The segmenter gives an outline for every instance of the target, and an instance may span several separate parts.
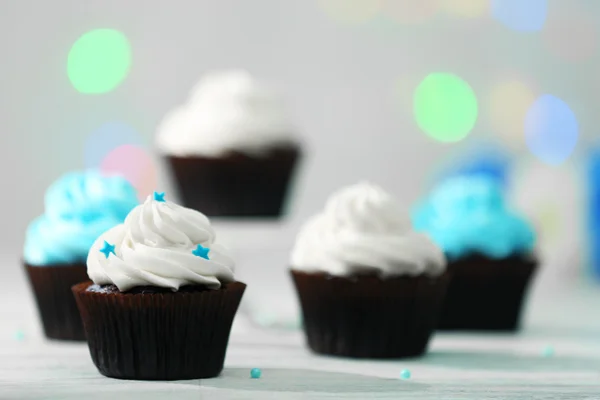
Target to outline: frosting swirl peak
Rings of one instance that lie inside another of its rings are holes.
[[[426,235],[413,232],[408,214],[403,211],[395,200],[380,187],[369,183],[360,183],[335,192],[327,202],[324,211],[311,218],[300,231],[291,259],[292,269],[314,272],[324,272],[334,275],[345,276],[362,272],[376,271],[384,275],[413,275],[426,274],[435,276],[444,272],[445,260],[441,251]]]
[[[90,251],[87,262],[89,277],[98,285],[115,284],[121,292],[139,286],[154,286],[168,288],[174,291],[185,285],[202,285],[212,289],[218,289],[222,283],[234,281],[233,271],[234,262],[227,250],[215,243],[215,233],[208,218],[204,214],[164,200],[160,197],[153,198],[149,196],[144,203],[133,209],[123,223],[109,230],[98,238]]]

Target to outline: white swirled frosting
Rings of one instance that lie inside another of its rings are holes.
[[[140,286],[151,286],[169,288],[174,291],[185,285],[201,285],[213,289],[219,289],[222,283],[234,281],[234,261],[227,250],[215,243],[215,233],[208,218],[200,212],[180,206],[168,201],[156,201],[153,196],[149,196],[144,203],[134,208],[126,218],[124,223],[111,228],[97,239],[90,250],[87,261],[88,275],[93,282],[98,285],[115,284],[121,292]],[[193,253],[198,248],[198,244],[208,250],[207,259]],[[114,246],[114,253],[102,252],[106,245]]]
[[[156,139],[157,148],[163,153],[179,156],[201,155],[206,156],[219,156],[231,151],[259,154],[278,144],[294,142],[294,129],[287,117],[279,97],[267,87],[260,84],[246,71],[232,70],[208,74],[198,82],[186,103],[167,114],[159,126]]]
[[[363,272],[376,272],[383,276],[416,275],[424,274],[432,276],[439,275],[445,271],[446,261],[441,250],[425,234],[413,232],[408,213],[404,212],[391,196],[378,186],[368,183],[360,183],[341,190],[330,197],[323,211],[309,220],[300,231],[291,257],[291,265],[294,270],[310,272],[323,272],[338,276],[346,276]]]

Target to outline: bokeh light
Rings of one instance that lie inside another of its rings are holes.
[[[544,202],[540,202],[537,206],[538,210],[538,226],[540,233],[540,239],[543,240],[547,239],[550,240],[554,239],[558,235],[560,226],[560,220],[559,207],[551,201]]]
[[[111,151],[120,146],[125,145],[132,145],[143,146],[144,142],[141,136],[137,133],[133,127],[121,122],[114,121],[105,123],[89,135],[84,145],[84,160],[86,167],[91,168],[99,167],[104,159]]]
[[[557,268],[572,268],[577,266],[571,264],[572,260],[566,264],[562,261],[575,250],[580,253],[581,235],[583,231],[582,220],[583,194],[579,170],[574,165],[566,164],[558,168],[540,163],[535,160],[522,161],[520,166],[512,176],[514,181],[511,192],[511,202],[519,212],[523,212],[534,225],[538,238],[538,247],[545,262]]]
[[[478,106],[475,94],[469,84],[457,76],[449,73],[432,73],[425,78],[416,89],[414,97],[414,112],[417,124],[425,133],[436,140],[443,142],[456,142],[466,137],[475,125],[478,114]]]
[[[525,121],[525,132],[526,142],[531,152],[540,159],[546,163],[552,165],[558,165],[565,161],[573,151],[577,142],[578,136],[578,124],[574,113],[564,101],[552,95],[543,95],[534,102],[527,113]]]
[[[138,197],[143,200],[156,189],[158,184],[157,169],[150,155],[141,146],[127,145],[123,145],[110,152],[103,160],[100,167],[101,171],[107,174],[116,173],[123,175],[138,191]]]
[[[486,14],[489,10],[489,0],[441,0],[442,8],[444,11],[451,15],[467,18],[475,18],[480,17]]]
[[[383,11],[386,16],[395,21],[400,23],[407,24],[420,23],[432,18],[437,14],[440,9],[440,0],[386,0],[383,4]]]
[[[494,132],[510,147],[520,149],[525,148],[524,127],[525,120],[528,110],[535,100],[534,90],[518,80],[508,80],[497,84],[491,89],[488,101],[488,105],[490,124]]]
[[[69,52],[67,69],[69,78],[75,89],[82,93],[89,94],[106,93],[116,88],[125,78],[129,71],[131,63],[131,51],[129,41],[120,31],[109,29],[96,29],[83,34],[75,43]]]
[[[346,0],[319,0],[318,2],[322,10],[332,18],[340,22],[355,24],[358,24],[367,22],[378,16],[382,8],[383,0],[354,0],[350,1]]]
[[[492,14],[496,19],[509,28],[516,31],[525,32],[531,32],[540,31],[543,27],[547,17],[547,8],[548,10],[547,0],[491,0]]]
[[[537,166],[527,166],[525,169],[522,165],[517,174],[514,175],[515,181],[511,201],[518,210],[524,213],[529,221],[534,225],[539,245],[543,247],[547,246],[548,242],[555,243],[557,234],[564,219],[564,215],[560,213],[561,207],[561,201],[554,196],[551,192],[556,190],[549,179],[553,176],[547,165],[540,168]],[[535,187],[535,191],[530,189]]]
[[[597,46],[597,34],[596,23],[589,15],[582,13],[577,14],[571,12],[564,13],[551,17],[542,33],[543,41],[546,48],[554,55],[566,61],[575,62],[580,62],[588,59],[595,54]]]

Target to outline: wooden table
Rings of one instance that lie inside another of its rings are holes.
[[[429,355],[420,359],[399,361],[358,361],[316,356],[305,349],[301,332],[292,330],[270,330],[256,327],[242,314],[238,315],[232,334],[224,372],[219,378],[207,380],[164,382],[123,381],[102,377],[96,370],[90,359],[86,345],[51,342],[42,338],[31,296],[19,269],[11,266],[9,275],[0,295],[0,399],[141,399],[148,400],[170,398],[181,400],[188,399],[424,399],[448,400],[483,399],[600,399],[600,288],[578,282],[566,285],[536,283],[526,310],[524,331],[517,335],[438,334],[431,343]],[[250,379],[250,368],[262,368],[262,378]],[[407,368],[412,374],[411,379],[400,379],[400,372]]]

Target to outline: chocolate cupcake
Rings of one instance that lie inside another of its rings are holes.
[[[85,340],[82,324],[70,287],[87,279],[85,261],[90,247],[101,233],[123,222],[128,212],[138,204],[136,192],[133,186],[123,178],[118,176],[103,176],[97,171],[67,173],[50,186],[45,195],[45,213],[31,222],[26,233],[23,258],[24,267],[33,291],[45,334],[48,338],[67,340]]]
[[[483,175],[451,177],[434,190],[427,200],[418,206],[413,215],[416,230],[427,232],[444,251],[449,261],[448,268],[452,275],[439,326],[442,330],[475,330],[514,331],[519,328],[521,310],[527,290],[538,263],[534,253],[535,235],[531,226],[521,217],[506,205],[498,181]]]
[[[98,238],[90,250],[87,262],[88,274],[92,281],[74,286],[73,289],[82,318],[92,359],[101,374],[113,378],[147,380],[172,380],[216,377],[222,370],[231,327],[246,285],[235,281],[233,273],[234,262],[228,251],[215,242],[215,233],[207,217],[199,212],[165,201],[163,193],[156,193],[130,212],[124,223],[109,230]]]
[[[237,217],[280,217],[284,211],[285,203],[301,154],[300,145],[294,134],[296,129],[289,123],[279,99],[271,90],[257,82],[245,71],[227,71],[208,75],[201,80],[193,91],[187,103],[168,114],[159,127],[157,134],[157,147],[170,166],[181,200],[185,206],[200,210],[208,216]]]
[[[291,257],[292,273],[302,307],[304,328],[309,347],[316,353],[358,358],[398,358],[419,356],[426,352],[430,337],[436,326],[448,280],[443,253],[426,235],[413,232],[407,213],[403,212],[390,195],[374,184],[362,183],[342,190],[332,196],[327,203],[324,211],[311,218],[300,231]]]

